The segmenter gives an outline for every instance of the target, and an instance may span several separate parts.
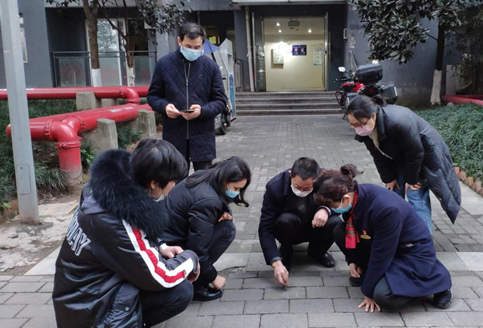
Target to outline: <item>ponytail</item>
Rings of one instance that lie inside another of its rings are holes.
[[[357,187],[357,182],[354,178],[364,172],[362,172],[357,170],[356,166],[352,164],[346,164],[341,167],[340,170],[328,170],[321,173],[314,184],[314,196],[315,200],[319,205],[323,205],[331,208],[333,204],[340,201],[345,194],[355,191]]]

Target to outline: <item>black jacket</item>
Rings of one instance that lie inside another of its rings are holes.
[[[231,213],[231,210],[226,201],[207,183],[202,183],[195,187],[191,188],[186,187],[186,179],[174,187],[169,194],[166,201],[169,215],[169,224],[162,236],[163,241],[170,245],[179,245],[187,249],[194,251],[199,257],[201,270],[198,282],[205,285],[210,283],[217,277],[217,272],[213,265],[208,253],[209,248],[212,238],[214,227],[225,212]]]
[[[398,170],[403,170],[406,183],[413,184],[424,181],[440,201],[443,208],[453,223],[457,217],[461,202],[460,187],[453,166],[452,160],[448,148],[440,134],[428,123],[409,109],[404,107],[393,105],[389,105],[383,108],[379,108],[377,115],[377,129],[380,150],[393,159],[386,157],[376,148],[371,138],[367,137],[356,136],[356,140],[364,142],[374,159],[378,171],[383,182],[388,183],[396,179]]]
[[[189,139],[190,147],[190,154],[192,161],[208,161],[216,158],[215,132],[214,118],[226,108],[226,97],[219,67],[212,59],[204,56],[193,62],[186,61],[179,50],[162,57],[157,63],[147,97],[149,105],[164,117],[163,139],[170,142],[184,155],[186,154],[187,139]],[[184,110],[195,104],[199,104],[201,108],[201,115],[196,119],[188,121],[181,116],[175,119],[171,119],[166,116],[165,107],[171,103],[179,110]],[[189,80],[185,77],[189,70]]]
[[[293,194],[291,187],[291,176],[287,169],[274,177],[266,184],[266,191],[264,195],[258,232],[259,232],[259,238],[263,253],[267,264],[271,264],[271,261],[275,258],[280,257],[280,253],[277,247],[275,239],[275,224],[280,215],[287,212],[292,213],[303,219],[305,216],[310,217],[308,222],[311,222],[319,207],[315,202],[313,196],[313,192],[304,198],[307,203],[303,210],[297,205],[301,199]]]
[[[133,181],[129,167],[130,153],[119,150],[110,150],[98,157],[91,169],[91,180],[84,188],[79,206],[75,213],[57,259],[53,296],[53,300],[58,327],[142,327],[142,311],[139,299],[140,290],[159,291],[173,287],[184,281],[191,272],[197,268],[198,258],[192,251],[186,251],[170,260],[164,259],[158,251],[158,246],[153,242],[163,231],[166,220],[166,210],[162,203],[157,203],[138,185]]]

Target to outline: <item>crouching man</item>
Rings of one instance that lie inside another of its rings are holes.
[[[295,161],[291,170],[285,170],[274,177],[267,184],[262,207],[259,228],[259,238],[266,262],[273,267],[275,279],[283,286],[288,286],[288,279],[293,253],[293,245],[309,241],[308,254],[320,264],[326,267],[333,267],[335,263],[328,250],[334,242],[332,233],[335,227],[343,221],[336,215],[332,215],[329,209],[325,207],[319,207],[315,202],[313,196],[313,184],[321,170],[318,164],[314,159],[303,157]],[[281,247],[277,249],[276,240],[280,241]]]

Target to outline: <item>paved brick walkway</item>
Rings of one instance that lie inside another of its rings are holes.
[[[333,254],[337,261],[336,269],[325,269],[311,262],[305,254],[305,245],[295,248],[298,252],[290,278],[290,289],[281,289],[274,281],[271,270],[263,261],[257,235],[258,221],[265,185],[269,179],[284,169],[289,168],[295,159],[301,156],[315,157],[324,168],[336,168],[346,163],[353,163],[366,172],[358,179],[362,182],[380,183],[374,164],[364,146],[353,140],[354,132],[339,116],[290,116],[284,117],[245,117],[237,119],[227,135],[217,137],[219,158],[237,155],[245,158],[252,167],[253,177],[247,197],[251,205],[248,209],[235,207],[234,214],[238,237],[217,265],[228,278],[223,298],[209,303],[193,303],[184,313],[157,327],[193,328],[244,327],[295,327],[444,327],[483,327],[483,245],[483,212],[479,202],[468,190],[464,189],[464,207],[455,226],[451,225],[438,204],[433,199],[433,214],[435,246],[439,257],[452,272],[455,296],[454,305],[447,311],[437,310],[428,305],[426,301],[403,312],[366,313],[356,308],[363,298],[359,288],[349,287],[347,269],[341,253],[333,246]],[[56,327],[51,304],[52,276],[26,275],[16,277],[0,275],[0,328]]]

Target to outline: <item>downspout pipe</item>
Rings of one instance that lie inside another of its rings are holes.
[[[249,6],[246,6],[245,9],[246,30],[247,44],[247,52],[249,71],[250,91],[254,93],[254,75],[252,57],[252,52],[251,48],[252,46],[250,34],[250,23]]]

